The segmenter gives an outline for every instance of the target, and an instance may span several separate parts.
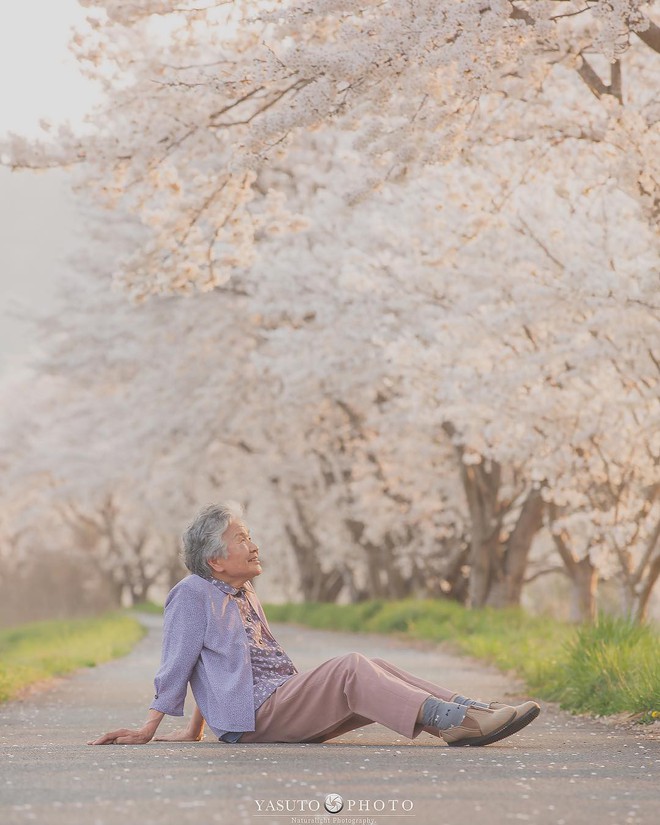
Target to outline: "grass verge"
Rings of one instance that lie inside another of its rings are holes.
[[[402,633],[409,638],[451,643],[458,650],[492,663],[506,671],[513,671],[524,680],[530,693],[536,697],[558,702],[566,710],[602,715],[627,712],[647,722],[660,717],[660,638],[650,627],[633,625],[623,620],[602,616],[596,624],[577,627],[544,617],[533,617],[518,609],[491,609],[469,610],[453,602],[429,600],[404,600],[395,602],[373,601],[351,605],[315,604],[267,605],[267,616],[274,621],[292,622],[319,628],[369,632]]]
[[[82,667],[90,667],[126,654],[145,633],[144,629],[136,619],[122,613],[113,613],[93,618],[37,622],[0,630],[0,702],[9,701],[31,685],[55,676],[60,676]]]
[[[163,606],[164,605],[149,601],[141,602],[128,609],[128,613],[139,613],[158,614],[163,615]]]

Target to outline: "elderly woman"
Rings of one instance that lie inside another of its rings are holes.
[[[411,674],[381,659],[370,659],[356,652],[337,657],[301,674],[274,637],[251,581],[262,572],[259,552],[236,504],[219,504],[202,509],[183,535],[184,561],[191,573],[172,589],[165,604],[162,662],[155,679],[155,695],[146,721],[139,730],[114,730],[87,744],[143,744],[152,740],[164,715],[182,716],[189,682],[197,705],[189,725],[159,741],[195,741],[202,738],[205,721],[220,741],[248,743],[263,742],[322,742],[375,721],[406,737],[414,738],[424,729],[453,746],[490,744],[517,732],[539,715],[540,707],[532,701],[514,707],[496,702],[481,703]]]

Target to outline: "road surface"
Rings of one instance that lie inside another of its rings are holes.
[[[0,706],[0,824],[5,825],[176,825],[216,823],[266,825],[399,823],[445,825],[460,823],[559,825],[655,825],[660,822],[660,743],[643,731],[618,729],[587,718],[573,717],[544,702],[539,718],[519,734],[483,748],[449,748],[427,733],[412,741],[374,724],[322,745],[270,744],[232,745],[216,742],[208,731],[204,742],[187,744],[151,743],[145,746],[87,746],[86,741],[116,727],[141,725],[153,694],[153,676],[159,664],[162,619],[143,615],[149,632],[128,657],[77,673],[25,699]],[[322,631],[276,624],[273,631],[301,671],[351,649],[379,657],[469,696],[513,702],[521,697],[521,685],[492,668],[432,645],[414,645],[377,635]],[[344,808],[333,814],[323,807],[328,794],[340,795]],[[180,727],[182,720],[165,717],[158,732]]]

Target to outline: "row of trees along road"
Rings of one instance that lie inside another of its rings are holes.
[[[128,599],[142,599],[153,584],[169,585],[181,575],[174,538],[199,502],[228,491],[249,504],[250,522],[274,560],[274,577],[289,595],[321,599],[446,595],[473,606],[518,604],[525,583],[560,569],[569,580],[573,618],[593,617],[599,580],[616,580],[624,614],[642,620],[660,573],[659,285],[660,150],[657,91],[660,33],[649,4],[632,0],[468,0],[450,4],[418,0],[224,2],[81,0],[90,17],[72,43],[82,66],[104,86],[105,97],[83,135],[47,123],[41,142],[10,135],[0,146],[1,162],[16,169],[72,167],[88,212],[89,253],[61,294],[58,311],[34,320],[42,345],[29,385],[7,387],[3,431],[3,546],[14,556],[35,547],[84,543]]]

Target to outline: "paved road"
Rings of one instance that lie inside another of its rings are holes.
[[[0,824],[5,825],[179,825],[209,823],[298,825],[302,823],[353,825],[402,823],[444,825],[467,822],[503,825],[520,822],[548,825],[654,825],[660,822],[660,743],[639,733],[609,728],[597,722],[570,716],[544,704],[541,717],[516,736],[484,748],[449,748],[427,733],[412,742],[374,724],[322,745],[226,745],[210,739],[194,744],[151,743],[146,746],[86,746],[85,741],[109,729],[141,724],[152,695],[152,680],[159,661],[160,617],[144,617],[150,631],[128,657],[77,674],[28,699],[0,706]],[[302,671],[334,655],[354,650],[382,658],[469,695],[514,700],[520,697],[520,686],[495,670],[430,646],[411,646],[376,635],[337,633],[274,625],[274,632]],[[322,803],[329,792],[341,795],[345,806],[339,814],[327,814]],[[159,730],[174,728],[182,721],[167,717]],[[295,811],[277,812],[278,803]]]

